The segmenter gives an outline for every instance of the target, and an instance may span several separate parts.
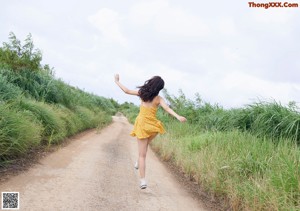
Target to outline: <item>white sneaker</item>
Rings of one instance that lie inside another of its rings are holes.
[[[134,167],[137,171],[139,169],[138,162],[139,161],[136,161]]]
[[[146,189],[147,187],[147,183],[145,179],[141,179],[140,186],[141,189]]]

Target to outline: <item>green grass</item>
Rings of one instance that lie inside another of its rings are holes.
[[[182,124],[159,108],[157,116],[165,125],[167,133],[156,139],[151,146],[157,151],[162,158],[173,162],[188,175],[193,178],[207,191],[221,197],[225,197],[233,210],[300,210],[300,152],[299,148],[300,140],[299,134],[300,120],[299,109],[293,101],[288,106],[284,106],[277,102],[266,102],[260,101],[241,108],[225,109],[218,105],[212,105],[201,100],[198,94],[195,101],[188,100],[181,91],[180,96],[176,97],[164,93],[173,110],[187,118],[188,123]],[[126,103],[119,106],[132,123],[139,110],[137,106]]]
[[[66,137],[73,135],[86,129],[93,128],[101,129],[112,121],[111,115],[105,112],[100,109],[96,112],[83,107],[79,107],[74,111],[71,110],[63,106],[52,105],[23,98],[9,103],[0,103],[0,167],[16,157],[19,157],[23,155],[31,148],[37,147],[42,145],[47,147],[48,146],[61,143]]]
[[[2,47],[0,47],[0,165],[3,165],[16,157],[24,155],[31,148],[51,145],[60,143],[67,137],[89,128],[96,128],[100,129],[112,121],[111,115],[115,113],[119,105],[116,101],[89,93],[67,84],[60,79],[55,78],[53,69],[48,65],[41,65],[42,55],[40,49],[34,49],[31,35],[29,33],[23,46],[13,33],[10,33],[8,43],[4,42]]]
[[[22,99],[20,100],[15,102],[14,105],[15,108],[21,110],[27,111],[32,113],[36,118],[43,126],[42,137],[43,141],[49,144],[52,142],[54,143],[62,140],[66,137],[67,133],[65,125],[63,121],[53,107],[53,106],[49,105],[45,103],[26,99]]]
[[[261,136],[267,135],[269,137],[273,139],[280,138],[278,139],[286,138],[300,142],[299,132],[298,134],[300,123],[300,116],[298,111],[292,108],[282,106],[282,105],[276,102],[270,103],[260,103],[262,102],[253,104],[248,107],[249,115],[252,116],[253,121],[251,130]]]
[[[67,133],[66,136],[70,136],[75,134],[83,130],[84,126],[84,124],[81,120],[79,116],[74,112],[66,107],[62,105],[56,105],[55,110],[55,111],[62,120],[63,120],[65,129]]]
[[[191,124],[196,125],[202,130],[213,131],[229,131],[235,129],[252,133],[252,134],[261,138],[267,137],[274,142],[285,139],[298,142],[300,145],[300,136],[299,132],[300,124],[300,111],[295,102],[290,102],[288,106],[284,106],[275,101],[271,102],[261,101],[255,102],[242,108],[229,109],[225,109],[218,105],[212,105],[202,100],[199,95],[196,95],[196,99],[193,101],[186,98],[184,94],[181,91],[179,97],[171,96],[165,91],[165,95],[173,109],[180,114],[186,117]],[[168,122],[168,118],[165,118],[164,115],[159,114],[159,116],[164,122]]]
[[[42,130],[42,125],[37,121],[36,121],[35,117],[25,111],[22,111],[11,108],[11,106],[4,104],[0,104],[0,167],[2,162],[6,161],[15,157],[25,154],[29,148],[39,145],[41,140]]]
[[[197,181],[203,187],[208,191],[221,196],[226,196],[231,206],[235,210],[296,210],[300,208],[300,150],[296,145],[287,140],[281,139],[276,145],[268,139],[264,139],[258,138],[248,133],[244,133],[237,130],[224,132],[211,132],[213,131],[201,132],[196,129],[198,128],[188,124],[182,125],[175,122],[168,125],[167,130],[169,131],[166,135],[162,136],[153,142],[153,148],[158,151],[163,158],[172,160],[183,170]]]
[[[97,125],[97,119],[92,111],[84,107],[78,106],[77,108],[76,106],[75,112],[77,116],[83,124],[82,123],[83,127],[80,129],[82,130],[94,127]]]
[[[0,74],[0,101],[7,101],[15,99],[21,96],[22,94],[22,92],[20,88],[12,84],[7,81],[7,77],[1,74],[1,71]]]
[[[122,104],[119,109],[127,118],[129,122],[133,124],[139,112],[139,107],[136,106],[136,105],[125,102],[125,103]]]

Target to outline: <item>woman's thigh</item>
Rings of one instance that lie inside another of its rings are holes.
[[[139,156],[147,157],[146,156],[148,145],[148,139],[137,139],[138,143]]]
[[[156,133],[152,135],[148,138],[148,144],[150,144],[152,140],[156,137],[158,133]]]

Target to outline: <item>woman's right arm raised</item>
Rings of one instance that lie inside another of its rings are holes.
[[[136,95],[138,96],[139,94],[137,90],[131,90],[126,87],[120,83],[119,78],[119,74],[115,74],[115,83],[127,94],[132,95]]]

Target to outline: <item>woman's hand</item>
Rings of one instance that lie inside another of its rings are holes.
[[[115,74],[114,78],[115,76],[115,82],[119,82],[119,74]]]
[[[187,120],[185,117],[181,116],[180,115],[177,119],[181,122],[186,122]]]
[[[116,74],[114,75],[115,79],[115,83],[127,94],[133,95],[137,95],[138,96],[139,94],[137,90],[131,90],[126,87],[119,82],[119,74]]]

